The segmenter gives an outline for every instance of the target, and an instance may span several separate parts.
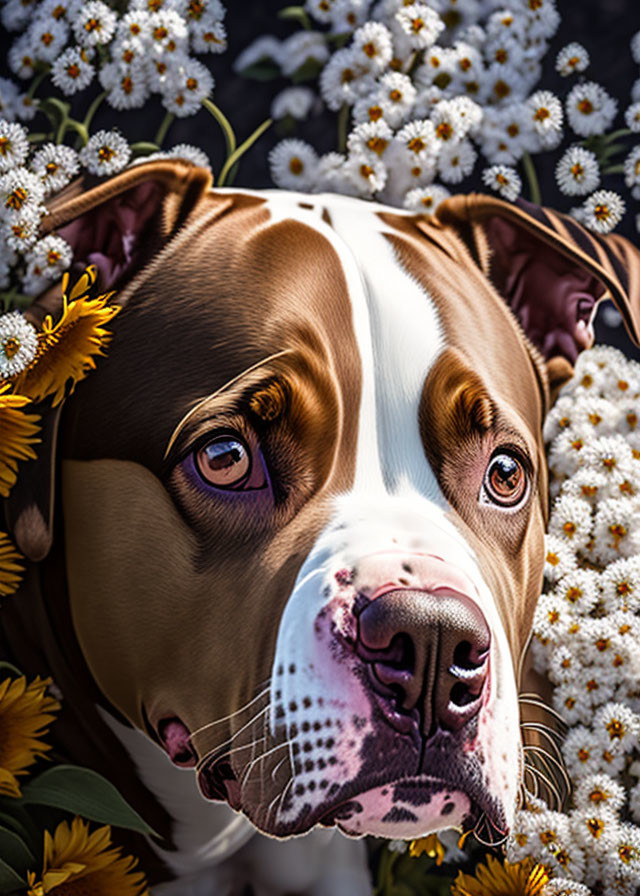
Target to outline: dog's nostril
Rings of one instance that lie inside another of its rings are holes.
[[[173,763],[180,767],[194,767],[197,763],[197,756],[191,743],[189,730],[178,717],[169,717],[161,720],[158,724],[158,735],[163,746]]]
[[[469,640],[464,640],[457,644],[454,650],[453,657],[453,665],[459,669],[464,670],[469,670],[476,669],[484,663],[488,654],[489,645],[483,646],[477,643],[473,644]]]
[[[452,688],[450,692],[450,702],[458,707],[465,707],[474,702],[478,699],[479,694],[474,694],[466,684],[462,682],[457,682]]]

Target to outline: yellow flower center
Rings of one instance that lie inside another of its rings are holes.
[[[53,161],[50,161],[46,164],[45,169],[47,175],[51,175],[55,174],[59,167],[57,163]]]
[[[616,459],[613,457],[605,457],[602,461],[603,466],[609,471],[613,469],[616,465]]]
[[[98,151],[98,157],[101,162],[109,162],[116,155],[116,151],[111,147],[107,145],[102,145]]]
[[[622,722],[616,719],[612,719],[606,726],[606,729],[609,734],[611,740],[618,739],[622,738],[625,732],[625,728]]]
[[[589,818],[586,823],[588,829],[594,838],[598,839],[601,835],[604,829],[604,824],[602,820],[597,818]]]
[[[501,48],[496,51],[495,55],[495,59],[498,63],[505,64],[508,58],[508,54],[505,49]]]
[[[602,418],[599,414],[595,413],[590,413],[588,416],[589,420],[592,424],[592,425],[597,426],[602,420]]]
[[[137,23],[132,23],[129,28],[130,32],[133,36],[137,36],[141,31],[140,25]]]
[[[508,135],[513,138],[517,137],[520,132],[519,126],[514,122],[508,125],[506,129]]]
[[[370,107],[369,108],[368,113],[371,121],[374,122],[382,118],[383,112],[382,107],[375,105]]]
[[[431,208],[433,204],[433,197],[431,196],[425,196],[421,201],[424,207],[429,208]]]
[[[627,535],[626,527],[622,524],[612,524],[609,528],[610,533],[616,543]]]
[[[459,60],[459,66],[462,70],[466,72],[471,68],[472,64],[470,60],[466,57]]]
[[[49,46],[53,41],[53,36],[50,32],[46,32],[41,35],[41,41],[45,46]]]
[[[190,17],[198,19],[201,17],[204,11],[204,5],[198,0],[191,0],[188,6],[188,13]],[[322,4],[320,4],[320,5],[322,9]]]
[[[585,748],[580,748],[577,753],[578,759],[582,762],[587,762],[590,757],[590,751]]]
[[[362,49],[366,56],[372,58],[376,55],[378,51],[376,46],[374,42],[368,42],[363,45]]]
[[[59,5],[54,8],[52,12],[53,17],[58,20],[64,16],[66,11],[64,6]]]
[[[187,79],[186,84],[187,89],[193,91],[197,89],[198,85],[198,81],[195,77],[191,77]]]
[[[5,156],[10,152],[11,148],[11,141],[7,137],[3,136],[0,139],[0,155]]]
[[[101,29],[101,24],[99,20],[93,17],[86,22],[84,26],[85,30],[89,33],[93,31]]]
[[[550,610],[548,613],[548,617],[550,624],[554,624],[559,620],[560,616],[559,612],[556,610]]]
[[[548,552],[546,556],[546,560],[551,566],[555,566],[559,564],[560,559],[556,553],[552,552]]]
[[[635,850],[629,845],[621,845],[618,849],[618,854],[621,860],[626,864],[630,863],[634,857]]]
[[[599,689],[599,684],[596,680],[592,678],[586,682],[586,688],[588,692],[591,692]]]
[[[634,412],[630,412],[626,415],[626,419],[630,429],[634,430],[638,423],[638,415]]]
[[[18,339],[13,336],[9,336],[4,342],[2,346],[5,357],[10,360],[16,355],[20,348],[20,343]]]
[[[417,17],[412,20],[411,25],[412,31],[417,34],[425,27],[425,22],[421,17]]]
[[[592,102],[588,99],[584,98],[578,102],[577,107],[579,112],[586,115],[592,114],[594,108]]]
[[[495,83],[493,90],[498,98],[503,99],[511,93],[511,87],[504,80],[500,79]]]
[[[61,253],[57,250],[51,249],[47,254],[47,263],[52,266],[53,266],[59,261],[61,257]]]
[[[589,799],[593,802],[597,804],[606,801],[607,797],[607,794],[599,788],[595,788],[589,795]]]
[[[423,139],[419,137],[414,137],[409,141],[408,146],[409,150],[417,154],[424,150],[426,145]]]
[[[556,832],[552,830],[548,830],[540,832],[539,836],[542,843],[545,846],[553,842],[557,839],[556,836]]]
[[[597,492],[597,487],[589,485],[582,485],[581,490],[582,494],[586,497],[593,497]]]
[[[619,380],[617,384],[618,389],[622,391],[627,391],[629,387],[629,383],[625,380]]]
[[[445,121],[440,123],[436,126],[435,133],[438,138],[446,141],[450,139],[453,135],[453,129],[450,123]]]
[[[159,26],[154,29],[153,34],[154,39],[160,41],[164,40],[168,35],[168,30],[163,26]]]
[[[586,388],[590,387],[593,383],[593,379],[591,375],[587,374],[585,374],[582,379],[581,381],[581,385]]]
[[[71,63],[66,69],[66,74],[71,78],[76,79],[80,74],[80,69],[77,63]]]
[[[563,530],[568,537],[573,537],[577,529],[576,524],[571,521],[567,521],[563,526]]]
[[[574,604],[581,597],[583,592],[580,588],[574,586],[567,589],[566,595],[566,599]]]
[[[394,102],[400,102],[403,96],[401,91],[397,89],[390,90],[389,96],[390,100]]]
[[[129,76],[125,76],[121,82],[121,86],[123,90],[126,94],[130,94],[133,89],[133,81]]]
[[[578,56],[573,56],[567,61],[567,65],[572,68],[574,67],[578,64],[580,60]]]
[[[353,70],[349,68],[344,68],[341,74],[341,83],[349,83],[353,80],[355,76]]]
[[[371,177],[373,175],[374,171],[372,167],[366,164],[362,164],[360,167],[360,173],[362,177],[367,178]]]
[[[7,198],[5,202],[5,207],[14,209],[15,210],[20,210],[24,204],[28,197],[28,191],[21,187],[16,187],[12,193]]]
[[[596,641],[596,646],[599,651],[603,652],[608,649],[609,645],[609,639],[605,638],[601,638]]]
[[[290,159],[289,166],[291,173],[297,176],[303,173],[304,165],[300,158],[295,156]]]
[[[367,141],[367,145],[370,150],[376,154],[381,157],[385,150],[389,142],[383,138],[378,136],[374,136]]]

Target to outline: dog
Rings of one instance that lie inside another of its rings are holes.
[[[4,642],[25,670],[52,674],[65,699],[57,746],[68,755],[105,773],[160,835],[135,846],[157,894],[239,893],[249,883],[257,894],[370,894],[362,836],[412,838],[448,828],[468,831],[481,822],[502,836],[510,829],[523,770],[517,691],[542,575],[548,495],[542,424],[553,397],[592,338],[591,322],[599,299],[612,297],[637,342],[640,322],[637,251],[621,237],[592,235],[567,216],[482,195],[452,197],[430,217],[339,196],[212,188],[208,171],[174,160],[139,164],[103,183],[76,182],[52,202],[43,228],[68,240],[79,268],[94,263],[120,306],[107,356],[58,409],[43,408],[43,442],[37,459],[26,463],[4,509],[9,530],[30,563],[22,594],[3,609]],[[27,311],[35,324],[59,308],[59,290],[51,289]]]

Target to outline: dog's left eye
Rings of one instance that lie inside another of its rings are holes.
[[[248,480],[251,468],[251,457],[248,447],[238,437],[231,435],[225,435],[212,439],[196,452],[196,461],[199,472],[208,483],[222,489],[236,489]]]
[[[491,502],[503,507],[513,507],[520,503],[525,495],[527,488],[527,475],[522,463],[515,455],[508,453],[499,453],[492,458],[485,474],[484,484],[484,491]]]

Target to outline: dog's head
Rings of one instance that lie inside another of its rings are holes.
[[[516,683],[541,582],[547,497],[542,421],[552,393],[591,338],[590,323],[598,298],[610,293],[630,324],[637,315],[628,298],[634,250],[620,238],[594,238],[568,218],[479,196],[449,200],[434,218],[411,215],[340,197],[210,190],[207,174],[184,163],[145,164],[87,192],[71,191],[52,207],[48,226],[73,243],[77,261],[96,263],[122,305],[108,355],[65,403],[59,427],[49,422],[39,485],[15,488],[8,511],[18,546],[39,560],[51,545],[53,445],[56,440],[69,604],[77,639],[94,679],[112,707],[164,747],[175,764],[195,768],[204,796],[226,800],[265,831],[280,837],[335,822],[347,833],[409,838],[445,827],[473,824],[483,812],[497,831],[509,828],[522,771]],[[34,319],[52,307],[49,294],[30,309]]]

